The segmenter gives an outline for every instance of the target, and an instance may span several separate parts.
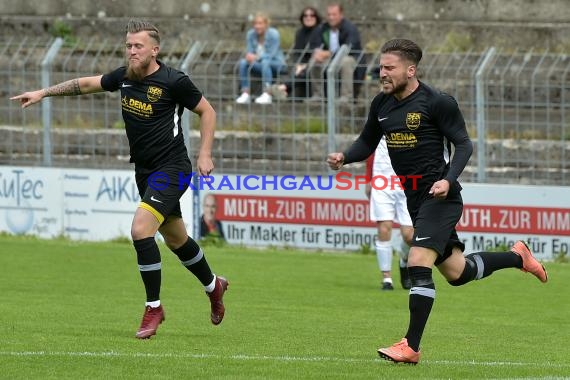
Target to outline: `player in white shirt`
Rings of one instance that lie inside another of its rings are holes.
[[[392,176],[396,176],[392,167],[386,144],[385,137],[383,137],[377,147],[375,152],[367,161],[367,177],[374,179],[366,185],[366,193],[370,200],[370,218],[377,223],[378,237],[375,243],[375,247],[379,268],[382,273],[382,290],[394,290],[391,273],[393,248],[400,254],[400,274],[401,284],[404,289],[410,289],[411,285],[407,270],[407,258],[409,251],[409,245],[413,237],[413,225],[407,207],[406,197],[403,190],[397,187],[391,189]],[[399,223],[402,240],[400,246],[393,247],[391,242],[393,222]]]

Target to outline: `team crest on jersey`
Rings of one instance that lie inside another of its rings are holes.
[[[148,90],[147,91],[147,97],[149,101],[154,102],[158,101],[160,98],[162,94],[162,89],[158,87],[153,86],[149,86]]]
[[[406,120],[406,125],[408,129],[412,130],[412,131],[417,129],[420,125],[421,117],[421,113],[417,112],[409,112],[411,113],[407,113]]]

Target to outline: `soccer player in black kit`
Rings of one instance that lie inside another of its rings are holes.
[[[23,107],[29,106],[48,96],[67,96],[120,90],[122,111],[130,148],[131,161],[135,166],[135,176],[141,200],[132,222],[131,235],[136,252],[139,269],[146,291],[146,304],[141,324],[136,334],[138,339],[145,339],[155,335],[159,325],[164,319],[164,311],[160,302],[161,274],[161,257],[154,235],[159,230],[166,244],[179,258],[182,264],[197,277],[204,287],[211,304],[211,321],[215,326],[222,322],[225,311],[223,296],[228,286],[227,280],[213,274],[200,247],[187,233],[182,217],[179,200],[187,188],[178,178],[187,178],[193,170],[188,156],[181,127],[181,116],[185,107],[200,116],[201,144],[197,161],[198,172],[202,175],[209,175],[214,167],[211,155],[216,119],[216,112],[187,75],[156,60],[161,46],[159,31],[154,25],[142,20],[130,20],[126,28],[126,52],[127,64],[107,74],[75,79],[33,92],[27,92],[12,98],[21,102]]]
[[[458,178],[472,154],[472,144],[467,133],[464,119],[454,98],[430,87],[417,79],[416,70],[423,53],[415,42],[404,39],[394,39],[385,43],[381,49],[380,68],[380,80],[383,91],[373,99],[365,126],[357,140],[343,153],[331,153],[326,160],[332,169],[338,170],[345,164],[362,161],[372,154],[383,135],[385,134],[392,166],[398,176],[416,175],[422,177],[417,182],[417,190],[404,184],[408,208],[414,224],[414,236],[408,260],[408,269],[412,284],[409,294],[409,325],[405,338],[389,347],[378,349],[379,355],[389,361],[417,364],[420,358],[420,341],[435,298],[435,288],[432,276],[432,266],[436,266],[450,284],[456,286],[488,276],[496,270],[507,268],[518,268],[525,272],[530,272],[542,282],[547,282],[547,274],[544,268],[535,258],[525,242],[517,241],[508,252],[482,252],[463,255],[464,245],[458,237],[455,227],[462,214],[463,205]],[[455,147],[454,158],[450,162],[451,144]]]

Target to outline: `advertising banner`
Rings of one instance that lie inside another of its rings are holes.
[[[130,236],[130,229],[133,216],[140,200],[133,172],[106,170],[78,170],[60,169],[63,180],[63,186],[64,190],[62,195],[64,216],[64,235],[76,240],[108,240],[122,236],[126,237]]]
[[[376,238],[375,224],[369,219],[369,202],[364,193],[364,185],[356,178],[351,179],[351,186],[347,185],[346,178],[331,176],[331,181],[311,177],[308,181],[303,177],[284,181],[280,178],[252,178],[245,186],[244,176],[215,176],[211,184],[202,183],[200,188],[201,200],[208,194],[215,196],[216,204],[215,219],[221,223],[226,241],[231,243],[299,247],[325,249],[359,250],[364,246],[371,246]],[[539,259],[550,259],[559,254],[566,254],[570,247],[570,199],[564,195],[569,191],[567,187],[549,187],[478,184],[463,184],[464,212],[457,228],[460,237],[466,245],[466,252],[491,250],[510,247],[514,242],[521,239],[528,242]],[[396,224],[392,238],[396,245],[400,237]]]
[[[10,167],[0,167],[0,231],[5,231],[14,234],[28,234],[46,238],[54,237],[62,234],[63,224],[63,214],[61,200],[63,188],[59,172],[52,169],[40,168]]]
[[[347,173],[316,177],[233,175],[217,174],[208,178],[186,178],[190,187],[181,199],[182,212],[189,234],[205,236],[209,234],[223,237],[228,243],[256,246],[283,246],[316,249],[354,251],[373,246],[376,236],[376,228],[369,216],[369,204],[364,192],[364,183],[357,175],[353,178]],[[132,219],[140,201],[133,171],[14,167],[0,167],[0,231],[16,234],[31,234],[46,238],[64,236],[79,240],[107,240],[120,237],[129,237]],[[463,184],[464,212],[457,226],[459,236],[465,243],[467,252],[491,250],[510,247],[516,240],[526,240],[538,258],[549,260],[570,250],[570,200],[568,187],[527,186],[480,184]],[[399,244],[399,232],[396,224],[392,235],[394,243]],[[395,186],[389,178],[383,182],[385,186]]]

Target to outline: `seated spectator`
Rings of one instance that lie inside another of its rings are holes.
[[[273,95],[279,94],[280,97],[285,98],[288,96],[295,98],[305,98],[311,96],[310,88],[310,84],[307,80],[307,68],[313,49],[317,46],[314,46],[322,19],[317,10],[313,6],[308,6],[304,8],[299,17],[301,25],[299,29],[297,29],[291,59],[295,64],[295,68],[291,78],[288,82],[273,86]]]
[[[341,82],[339,103],[347,103],[354,98],[354,86],[353,79],[358,57],[362,49],[359,32],[355,25],[344,18],[342,5],[338,3],[334,3],[327,6],[327,21],[322,27],[316,37],[316,41],[313,44],[320,47],[315,49],[313,56],[314,64],[310,70],[310,75],[312,94],[311,101],[322,101],[323,97],[323,78],[326,71],[326,67],[332,58],[341,46],[346,44],[350,46],[350,54],[342,59],[340,66],[340,76]]]
[[[277,29],[270,27],[270,19],[265,13],[257,12],[253,20],[253,28],[248,31],[246,37],[246,41],[247,45],[245,58],[241,59],[239,65],[239,76],[240,80],[241,94],[235,101],[239,104],[247,104],[251,102],[250,85],[250,72],[261,76],[262,80],[262,89],[263,93],[254,100],[259,104],[272,104],[272,99],[270,92],[270,88],[273,82],[273,77],[281,73],[286,69],[283,52],[280,47],[280,35]]]

